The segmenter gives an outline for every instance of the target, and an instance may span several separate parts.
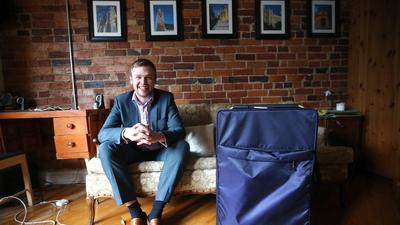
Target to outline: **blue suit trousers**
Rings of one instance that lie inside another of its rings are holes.
[[[163,167],[159,179],[158,189],[154,200],[168,202],[176,185],[180,178],[189,156],[189,146],[187,142],[183,140],[179,140],[168,147],[153,151],[140,150],[135,143],[123,144],[119,144],[109,141],[100,144],[100,151],[99,155],[103,169],[107,177],[111,184],[114,197],[115,200],[118,205],[131,201],[136,200],[136,195],[134,185],[128,169],[130,163],[148,161],[164,161]]]

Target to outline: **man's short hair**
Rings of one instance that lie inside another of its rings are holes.
[[[150,61],[150,60],[142,58],[137,59],[135,62],[133,62],[131,66],[130,71],[132,71],[132,69],[138,67],[147,66],[152,68],[155,74],[156,77],[157,74],[155,65]]]

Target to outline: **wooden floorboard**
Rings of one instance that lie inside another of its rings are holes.
[[[391,181],[383,178],[368,174],[362,173],[354,176],[348,184],[346,195],[346,208],[341,207],[339,200],[339,193],[336,186],[327,184],[319,185],[314,185],[312,207],[312,225],[400,225],[400,215],[394,189]],[[181,195],[179,196],[174,196],[171,201],[166,207],[163,216],[164,225],[210,225],[215,224],[216,219],[215,206],[215,195]],[[64,198],[71,201],[60,214],[59,221],[64,224],[71,225],[87,225],[88,209],[86,205],[85,193],[85,189],[84,185],[58,185],[44,188],[42,192],[42,198],[47,201]],[[121,219],[129,220],[129,214],[124,206],[117,206],[112,199],[103,199],[96,210],[96,225],[116,225],[120,224]],[[55,219],[58,209],[49,204],[37,205],[29,209],[29,221],[35,221],[49,219]],[[13,218],[16,213],[23,208],[15,202],[0,205],[0,225],[5,225],[16,224]],[[140,200],[143,210],[149,212],[153,198],[144,198]],[[40,191],[36,190],[36,202],[40,197]]]

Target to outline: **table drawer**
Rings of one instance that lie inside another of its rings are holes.
[[[68,153],[77,152],[88,152],[88,143],[87,136],[86,134],[82,134],[80,135],[62,135],[54,136],[54,139],[57,153],[63,153],[70,152]]]
[[[60,135],[79,134],[87,134],[88,132],[87,124],[86,119],[85,117],[63,117],[61,118],[54,118],[53,124],[54,126],[54,131],[55,135]]]

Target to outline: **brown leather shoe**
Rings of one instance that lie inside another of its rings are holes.
[[[147,225],[147,221],[141,218],[133,218],[132,220],[131,218],[131,223],[129,224],[134,225]]]
[[[161,219],[159,218],[155,218],[151,220],[150,219],[149,225],[161,225]]]

